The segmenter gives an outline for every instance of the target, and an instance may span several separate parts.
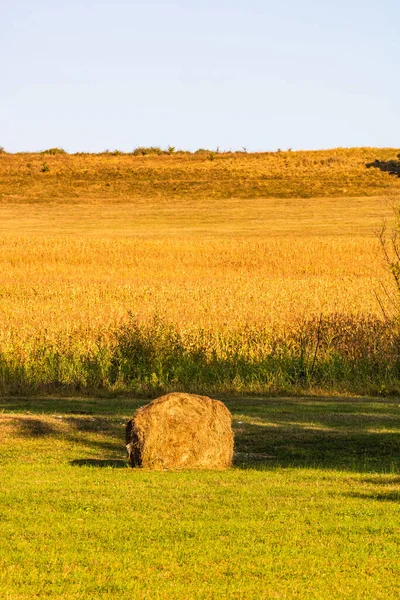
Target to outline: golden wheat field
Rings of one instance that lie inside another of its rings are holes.
[[[10,236],[0,238],[0,261],[2,276],[0,307],[1,323],[1,338],[3,342],[11,335],[27,341],[42,331],[48,336],[80,330],[83,340],[93,339],[126,318],[129,310],[141,320],[148,320],[156,313],[166,321],[175,323],[179,329],[199,326],[206,329],[241,328],[245,325],[283,325],[322,313],[379,314],[380,308],[375,295],[383,281],[388,280],[375,238],[319,237],[290,239],[267,239],[241,238],[204,240],[200,238],[156,239],[100,239],[58,236]]]
[[[322,313],[379,314],[381,310],[376,298],[383,282],[390,283],[375,234],[391,214],[389,199],[395,198],[399,179],[364,166],[369,159],[391,157],[396,151],[355,149],[316,153],[280,153],[260,155],[222,155],[211,161],[201,155],[141,157],[1,154],[0,158],[1,222],[0,257],[1,279],[0,314],[2,343],[15,337],[28,343],[31,336],[43,335],[51,337],[81,332],[82,343],[89,342],[124,320],[129,311],[144,321],[156,313],[181,328],[201,327],[207,329],[239,328],[245,325],[283,325]],[[359,177],[363,186],[369,185],[368,197],[262,198],[259,188],[249,189],[249,182],[269,171],[290,191],[296,177],[309,184],[309,179],[327,178],[326,171],[336,168],[330,178],[338,182]],[[217,162],[231,164],[234,182],[247,175],[244,187],[252,192],[248,199],[229,197],[225,171],[210,182],[210,170]],[[194,170],[196,179],[202,178],[221,197],[193,197],[179,188],[183,176],[188,186]],[[139,195],[144,179],[155,174],[167,185],[163,195]],[[102,187],[104,178],[112,179],[112,200],[104,199],[104,188],[93,198],[96,185]],[[386,187],[386,195],[369,196],[370,190],[377,192],[376,183]],[[127,190],[136,185],[138,176],[140,185],[126,201]],[[40,173],[42,163],[52,163],[50,172]],[[180,196],[168,198],[172,187],[176,187]],[[123,187],[116,199],[117,186]]]

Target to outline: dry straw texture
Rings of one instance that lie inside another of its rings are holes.
[[[225,469],[232,465],[234,439],[231,424],[232,419],[229,411],[222,402],[203,396],[181,393],[170,393],[137,410],[132,420],[128,423],[126,431],[126,441],[129,458],[132,466],[140,466],[151,469]]]
[[[396,158],[399,149],[363,148],[339,148],[322,151],[274,152],[254,153],[218,153],[208,152],[137,156],[133,154],[68,155],[64,154],[0,154],[0,201],[37,203],[66,201],[70,203],[88,201],[134,202],[158,198],[168,202],[177,198],[206,199],[241,198],[265,198],[363,196],[374,196],[400,189],[400,180],[377,168],[365,167],[376,160],[386,162]]]
[[[0,341],[4,348],[11,343],[29,348],[34,339],[42,339],[48,346],[69,347],[79,345],[89,349],[126,319],[129,310],[142,322],[151,322],[155,311],[167,322],[174,323],[183,334],[199,328],[211,331],[232,330],[250,325],[262,328],[273,325],[281,328],[308,317],[339,312],[352,315],[381,313],[374,291],[379,289],[381,280],[390,285],[377,241],[373,239],[326,238],[263,239],[244,238],[206,241],[200,238],[184,239],[144,240],[136,239],[96,240],[77,238],[27,236],[0,238],[0,266],[1,274],[0,307]]]

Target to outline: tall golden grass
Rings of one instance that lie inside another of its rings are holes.
[[[0,240],[0,267],[3,275],[0,293],[0,377],[4,391],[20,392],[65,387],[81,387],[158,392],[178,389],[217,393],[282,391],[310,384],[309,370],[315,371],[316,351],[350,353],[352,362],[359,358],[358,345],[371,355],[368,333],[385,320],[377,296],[391,287],[391,279],[380,256],[378,240],[363,238],[358,240],[325,238],[264,240],[251,238],[213,240],[193,239],[115,239],[68,238],[63,236],[3,236]],[[330,370],[319,387],[349,390],[349,385],[328,382],[334,377]],[[382,346],[385,333],[379,325],[378,341],[372,350],[374,357]],[[325,326],[321,347],[318,321],[322,316]],[[349,371],[340,369],[340,378],[350,382]],[[369,389],[365,380],[350,389]],[[359,332],[349,337],[349,330]]]
[[[246,325],[283,327],[306,317],[339,312],[350,315],[381,315],[381,310],[376,295],[383,283],[390,286],[390,279],[380,254],[378,241],[373,239],[340,239],[328,238],[263,240],[250,238],[213,240],[192,239],[97,239],[54,237],[9,236],[0,238],[1,295],[0,300],[0,340],[11,334],[27,340],[40,330],[59,335],[63,331],[82,331],[86,340],[121,323],[130,311],[146,323],[156,314],[181,329],[199,326],[216,331],[222,328],[241,328]]]

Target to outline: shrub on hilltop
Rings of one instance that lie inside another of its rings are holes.
[[[57,147],[53,147],[55,148],[50,148],[45,150],[41,152],[41,154],[48,155],[54,155],[67,154],[67,153],[63,148]]]

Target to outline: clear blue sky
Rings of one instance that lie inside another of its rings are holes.
[[[343,146],[400,146],[400,0],[200,0],[157,1],[153,0],[0,0],[0,145],[12,152],[38,150],[58,145],[69,151],[101,151],[107,148],[128,151],[139,145],[171,145],[187,149],[208,148],[262,150],[282,148],[304,149]]]

